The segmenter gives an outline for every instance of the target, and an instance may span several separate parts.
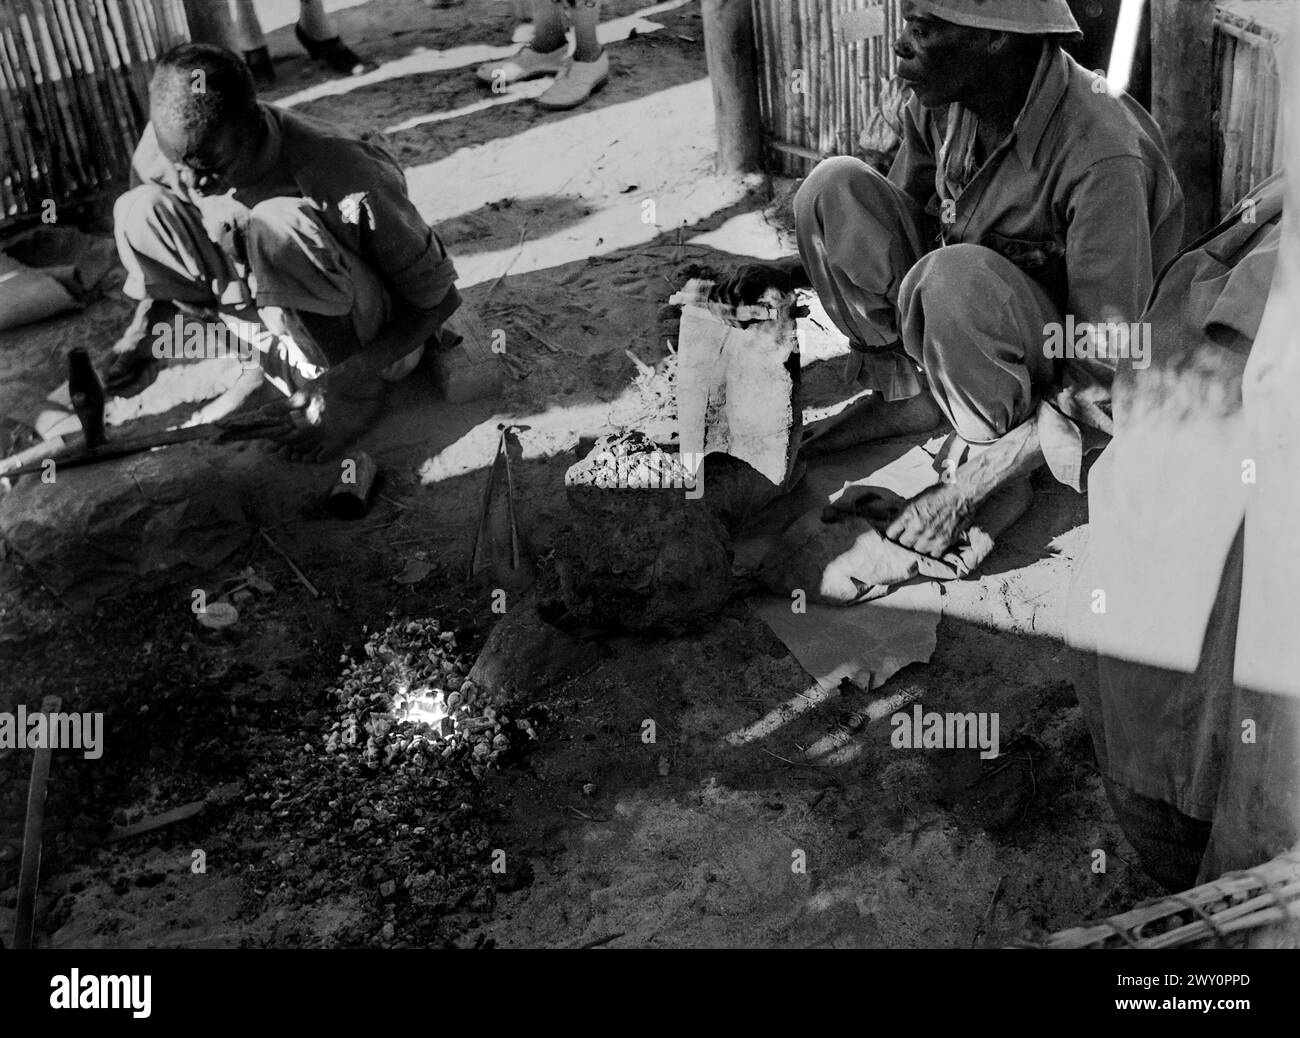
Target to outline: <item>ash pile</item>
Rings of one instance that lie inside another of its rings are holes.
[[[344,669],[329,694],[334,704],[334,721],[324,738],[324,751],[295,758],[302,771],[294,775],[276,813],[280,852],[255,868],[254,884],[276,889],[280,898],[311,903],[328,894],[360,894],[369,900],[366,926],[333,938],[347,946],[434,946],[455,941],[463,924],[451,917],[458,910],[490,910],[497,894],[523,886],[532,878],[527,865],[506,858],[504,870],[494,868],[489,825],[482,812],[483,783],[492,769],[510,764],[539,733],[541,709],[478,687],[469,677],[470,661],[459,649],[456,634],[433,619],[396,621],[384,629],[370,633],[359,658],[343,657]]]

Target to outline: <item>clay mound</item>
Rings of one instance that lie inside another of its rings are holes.
[[[555,554],[563,600],[570,613],[582,623],[640,631],[657,630],[678,634],[708,626],[721,612],[732,591],[732,553],[725,529],[703,502],[669,490],[586,491],[569,497],[582,518],[559,532]]]

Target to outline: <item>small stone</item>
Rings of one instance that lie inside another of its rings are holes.
[[[380,884],[379,890],[381,897],[386,899],[391,898],[396,894],[396,883],[392,880],[388,880]]]

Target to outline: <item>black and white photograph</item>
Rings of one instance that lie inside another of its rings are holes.
[[[555,998],[681,960],[502,960],[507,951],[857,951],[831,960],[821,983],[935,995],[917,974],[950,971],[982,991],[1021,975],[1014,998],[1043,998],[1044,1018],[1250,1017],[1286,998],[1285,960],[1242,951],[1300,949],[1300,0],[0,0],[0,942],[4,1004],[185,1026],[203,1015],[180,991],[221,1004],[310,956],[326,1022],[332,985],[397,988],[438,961],[382,954],[495,952],[495,971],[546,972]],[[1079,949],[1157,953],[1090,959],[1063,1002],[1042,986],[1069,973],[1049,952]],[[514,1002],[498,979],[474,1003]]]

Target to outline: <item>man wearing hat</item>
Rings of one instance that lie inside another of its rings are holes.
[[[806,432],[808,453],[834,450],[872,439],[929,431],[946,419],[952,427],[950,477],[909,501],[885,534],[918,552],[941,557],[996,492],[1002,514],[1025,510],[1033,495],[1026,478],[1045,462],[1057,480],[1080,490],[1083,454],[1105,444],[1111,430],[1109,388],[1117,363],[1141,364],[1141,337],[1131,339],[1156,273],[1181,245],[1183,202],[1156,124],[1140,106],[1063,52],[1061,41],[1081,34],[1065,0],[904,0],[904,26],[894,46],[900,77],[912,91],[901,114],[901,146],[887,177],[850,156],[828,159],[814,168],[795,198],[799,257],[786,263],[740,268],[719,292],[730,303],[751,302],[768,288],[812,287],[853,350],[848,375],[875,393]]]

